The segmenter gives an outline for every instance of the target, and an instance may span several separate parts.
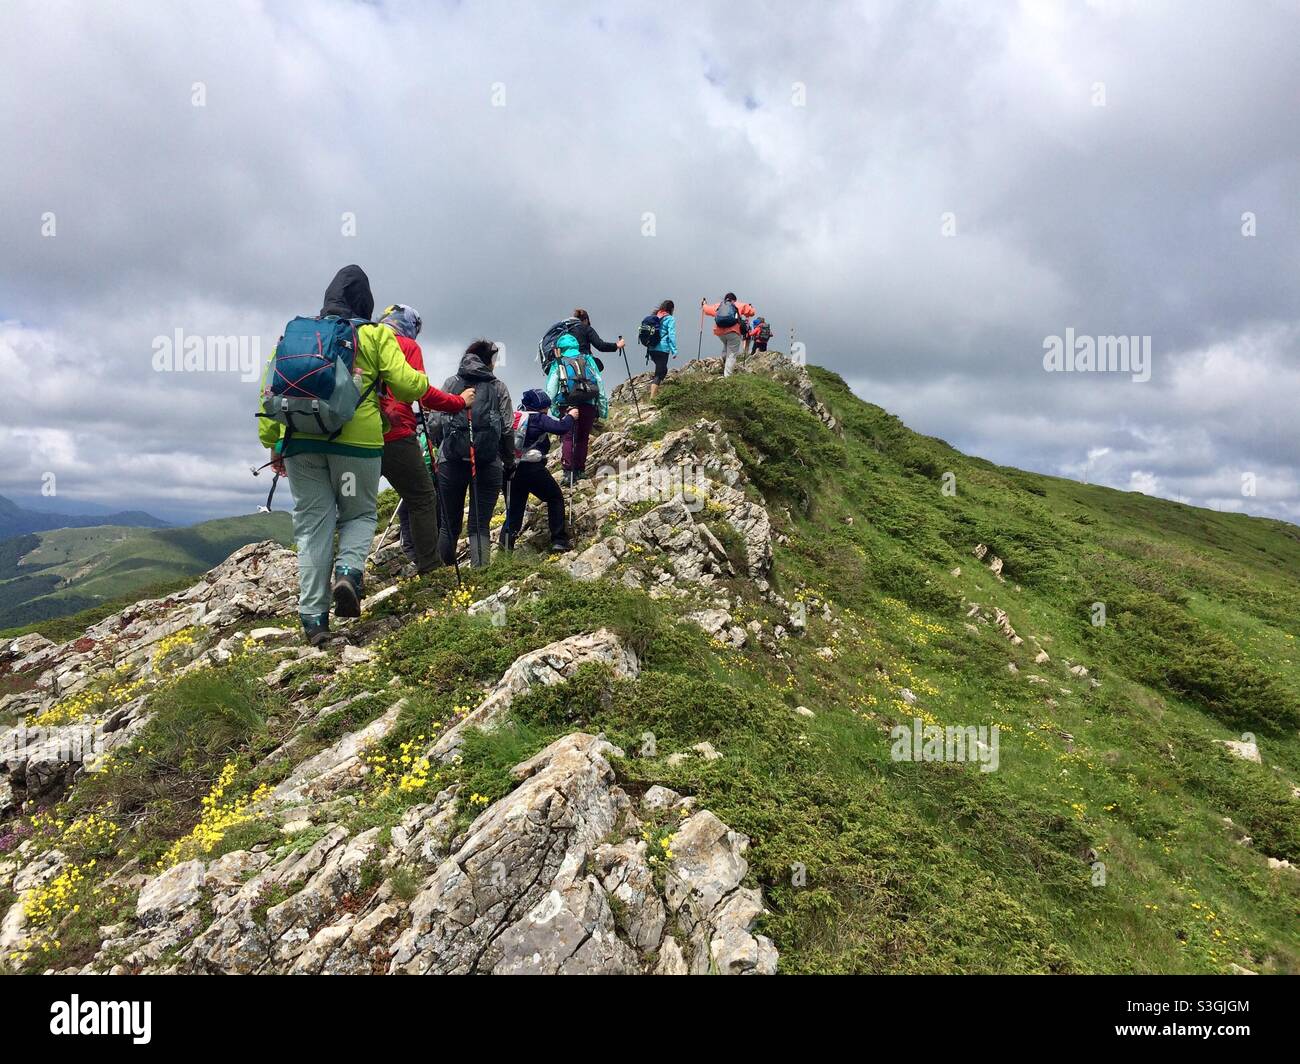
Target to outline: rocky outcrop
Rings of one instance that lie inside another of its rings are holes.
[[[569,679],[584,665],[597,664],[607,666],[615,677],[632,678],[639,673],[639,665],[634,653],[624,647],[616,635],[605,629],[560,640],[518,658],[488,695],[460,721],[441,736],[428,750],[430,759],[445,761],[452,757],[462,744],[466,728],[489,730],[503,718],[514,699],[537,685],[551,686]]]
[[[395,943],[391,970],[404,972],[585,973],[618,974],[647,970],[662,942],[669,912],[684,915],[691,933],[691,971],[774,971],[776,956],[768,941],[750,930],[760,912],[737,892],[746,868],[737,851],[744,846],[739,837],[726,838],[713,831],[711,813],[687,820],[679,831],[693,839],[685,856],[673,858],[667,898],[657,892],[641,841],[605,842],[611,834],[633,835],[639,825],[627,796],[617,785],[609,759],[623,754],[599,737],[577,734],[561,739],[513,771],[522,786],[477,818],[460,848],[440,865],[412,906],[412,924]]]
[[[513,768],[514,788],[493,802],[452,782],[377,827],[358,811],[376,791],[383,751],[407,718],[412,685],[390,677],[391,698],[356,704],[389,689],[371,670],[383,657],[378,639],[399,626],[406,562],[395,545],[379,545],[370,570],[367,621],[351,629],[352,645],[319,649],[301,646],[295,625],[296,556],[269,541],[248,545],[183,592],[127,607],[62,645],[35,635],[0,643],[7,718],[29,721],[0,734],[0,819],[44,807],[149,721],[151,694],[169,678],[255,653],[261,678],[282,704],[275,748],[258,762],[278,783],[257,790],[238,810],[235,823],[258,823],[249,848],[222,854],[223,831],[194,832],[177,864],[143,869],[131,861],[92,875],[123,896],[124,913],[99,931],[99,951],[78,970],[90,973],[555,973],[768,974],[776,971],[777,950],[756,928],[763,900],[748,878],[747,840],[690,798],[653,786],[638,803],[619,783],[620,751],[602,736],[575,731]],[[746,483],[743,464],[719,423],[703,419],[649,444],[634,432],[635,412],[621,407],[591,449],[595,475],[570,493],[570,515],[586,548],[555,563],[582,580],[612,579],[682,601],[682,612],[726,647],[774,646],[786,629],[738,619],[744,601],[732,582],[745,577],[780,609],[791,609],[768,584],[776,535],[766,504]],[[518,697],[572,679],[584,666],[599,665],[617,680],[639,675],[638,656],[610,629],[574,634],[520,655],[451,727],[403,747],[402,762],[420,765],[414,790],[456,775],[467,733],[501,726]],[[0,917],[0,962],[58,926],[29,926],[25,901],[57,876],[78,874],[77,862],[42,840],[0,832],[11,852],[0,856],[0,888],[18,898]],[[539,595],[545,576],[539,572],[456,606],[491,623]],[[745,371],[776,374],[831,426],[802,368],[760,360]],[[672,756],[711,761],[724,757],[709,742]],[[353,712],[360,714],[348,735],[332,729]]]
[[[339,825],[325,825],[313,846],[269,864],[266,855],[239,850],[212,861],[188,860],[154,876],[140,889],[133,926],[117,926],[86,971],[224,973],[292,972],[325,974],[546,973],[627,974],[641,972],[769,974],[776,970],[777,950],[753,926],[763,910],[759,891],[744,886],[747,841],[705,810],[684,817],[676,830],[661,886],[656,880],[639,816],[690,810],[692,803],[660,787],[643,800],[640,811],[618,784],[613,762],[623,753],[600,737],[576,732],[555,742],[511,771],[519,786],[480,814],[450,848],[457,800],[451,791],[409,811],[386,844],[377,827],[352,836]],[[56,854],[25,875],[23,890],[56,873],[62,859]],[[419,877],[420,887],[408,903],[392,887],[398,871]]]

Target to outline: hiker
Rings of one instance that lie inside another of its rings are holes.
[[[476,397],[470,406],[458,413],[440,415],[438,433],[441,441],[437,467],[438,487],[443,505],[444,522],[439,533],[438,550],[445,565],[454,563],[468,493],[470,505],[467,531],[471,566],[482,569],[490,562],[490,523],[505,476],[512,474],[516,462],[511,431],[513,406],[507,386],[493,372],[499,351],[497,345],[483,338],[468,345],[456,373],[444,383],[443,391],[455,393],[473,385]]]
[[[503,549],[512,550],[519,535],[530,494],[546,503],[551,551],[564,552],[573,549],[566,524],[563,492],[546,466],[551,434],[568,436],[579,417],[577,406],[570,407],[566,416],[556,419],[547,413],[552,404],[550,394],[540,389],[529,389],[524,394],[512,422],[513,444],[517,462],[513,476],[508,480],[506,490],[508,501],[506,519],[500,536]]]
[[[669,358],[677,358],[676,328],[674,313],[675,307],[674,300],[664,300],[655,312],[643,319],[637,337],[647,348],[647,360],[653,360],[655,370],[650,391],[652,401],[667,374]]]
[[[593,354],[581,352],[579,339],[573,332],[558,338],[556,353],[548,374],[546,390],[554,399],[552,413],[558,419],[573,409],[575,418],[573,429],[564,438],[562,448],[563,479],[567,486],[572,486],[584,477],[591,430],[596,418],[608,415],[608,401],[603,380],[603,366]]]
[[[399,401],[387,387],[380,387],[380,411],[390,427],[383,437],[382,475],[401,497],[399,517],[403,549],[416,565],[418,573],[425,574],[438,567],[438,508],[436,491],[425,452],[419,441],[423,420],[414,413],[410,404]],[[408,364],[417,371],[425,372],[421,348],[416,339],[423,325],[419,314],[410,306],[394,304],[385,309],[379,323],[391,329]],[[431,387],[420,405],[424,409],[453,413],[474,402],[475,391],[472,385],[456,396]]]
[[[588,312],[581,308],[576,308],[573,312],[573,318],[577,319],[577,324],[570,329],[570,333],[577,339],[579,353],[591,356],[593,349],[603,353],[612,353],[624,347],[624,341],[621,337],[614,342],[608,342],[603,340],[591,325]]]
[[[744,337],[741,321],[742,317],[753,317],[756,312],[752,305],[737,302],[737,296],[732,292],[728,292],[720,302],[710,305],[701,299],[701,310],[703,314],[712,315],[715,321],[714,334],[721,339],[723,346],[724,363],[723,376],[728,378],[734,372],[736,357],[740,353]]]
[[[400,401],[435,400],[426,375],[408,364],[392,330],[369,321],[375,306],[368,278],[360,266],[350,265],[338,271],[326,291],[319,316],[290,321],[270,358],[263,381],[258,439],[271,450],[274,470],[287,476],[294,500],[293,521],[299,568],[299,615],[307,641],[317,647],[329,638],[330,601],[338,617],[360,617],[365,563],[376,526],[376,499],[383,460],[383,434],[377,385],[382,385]],[[329,379],[329,395],[317,386],[322,379]],[[333,555],[336,531],[339,551]]]
[[[751,323],[748,335],[749,344],[751,353],[756,353],[760,351],[767,351],[772,332],[770,325],[764,318],[756,316]]]

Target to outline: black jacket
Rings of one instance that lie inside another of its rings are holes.
[[[617,344],[610,342],[604,341],[589,323],[580,322],[569,331],[578,340],[578,349],[581,354],[591,354],[593,348],[602,352],[609,353],[617,350]]]
[[[348,318],[358,318],[368,321],[373,317],[374,301],[367,275],[362,268],[354,264],[340,269],[326,290],[320,316],[335,315]]]
[[[478,354],[465,353],[459,365],[458,372],[444,382],[444,389],[456,394],[471,386],[476,387],[475,411],[482,412],[486,404],[494,403],[504,426],[497,457],[509,471],[516,463],[511,425],[513,420],[513,404],[507,387]],[[440,427],[437,433],[437,442],[441,442],[446,434],[448,421],[466,418],[465,412],[445,414],[439,419]],[[445,453],[440,450],[440,460],[446,460]]]

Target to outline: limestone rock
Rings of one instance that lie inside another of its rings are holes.
[[[460,748],[466,729],[490,730],[506,713],[515,698],[539,684],[552,686],[568,679],[584,664],[601,663],[610,667],[616,677],[632,678],[639,674],[639,664],[635,654],[624,646],[615,634],[606,628],[592,633],[584,633],[554,642],[518,658],[505,673],[500,681],[475,709],[440,736],[427,755],[436,760],[447,760]]]
[[[1243,741],[1227,740],[1213,740],[1217,744],[1225,746],[1234,756],[1256,763],[1263,763],[1260,754],[1256,741],[1252,739]]]
[[[205,872],[203,862],[196,859],[175,865],[149,881],[141,891],[137,900],[136,917],[144,925],[160,923],[168,917],[194,905],[200,899],[205,883]]]

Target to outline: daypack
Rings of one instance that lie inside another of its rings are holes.
[[[561,337],[571,332],[580,322],[580,318],[570,317],[557,322],[548,329],[538,346],[538,356],[543,372],[548,372],[556,357],[555,353],[558,342]]]
[[[757,338],[761,341],[765,342],[771,339],[772,334],[772,330],[769,323],[765,320],[761,318],[757,320]]]
[[[737,325],[740,320],[740,315],[736,304],[730,300],[722,300],[715,315],[715,325],[719,328],[726,329]]]
[[[472,410],[453,413],[443,413],[440,418],[442,455],[443,459],[470,460],[470,448],[469,415],[472,414],[473,432],[472,442],[476,461],[490,463],[498,460],[502,440],[507,430],[497,402],[498,381],[494,379],[468,382],[456,375],[452,389],[458,392],[472,384],[477,388]]]
[[[261,415],[286,425],[285,440],[297,432],[323,435],[332,440],[339,434],[377,382],[378,378],[362,391],[358,383],[360,372],[355,363],[359,326],[369,323],[359,320],[331,317],[296,317],[288,323],[272,355],[269,378],[264,384]]]
[[[514,411],[512,427],[514,450],[517,461],[524,462],[544,461],[547,455],[535,445],[527,448],[527,437],[532,411],[524,410]]]
[[[586,356],[578,355],[559,358],[558,391],[558,401],[561,405],[568,404],[589,404],[597,402],[600,396],[600,386],[591,373]]]
[[[660,341],[661,337],[661,324],[662,320],[657,313],[652,313],[643,319],[638,330],[638,341],[649,350],[655,349]]]

